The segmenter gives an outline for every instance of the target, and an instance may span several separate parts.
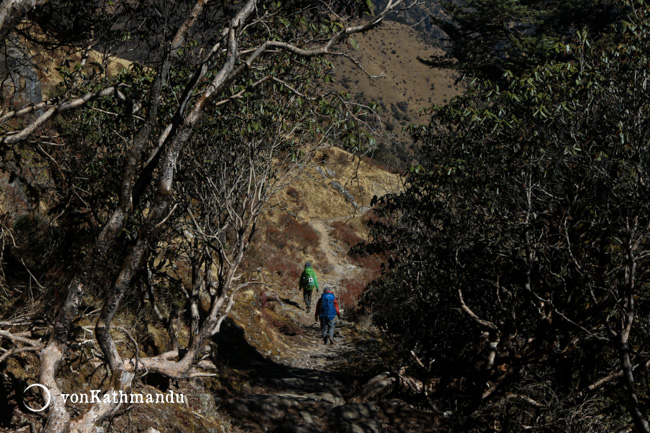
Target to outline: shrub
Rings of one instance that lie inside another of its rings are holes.
[[[289,186],[286,190],[286,194],[293,199],[297,201],[300,199],[300,192],[296,189],[293,187]]]
[[[340,282],[342,289],[339,296],[340,306],[346,310],[346,312],[355,313],[358,308],[358,301],[366,286],[366,282],[357,280],[344,279]]]
[[[383,262],[384,264],[387,260],[383,254],[349,254],[355,264],[360,267],[364,268],[366,272],[366,277],[365,279],[368,283],[378,277],[381,273],[381,267]]]
[[[302,223],[292,216],[287,213],[280,218],[280,225],[283,229],[282,231],[285,239],[289,239],[299,245],[301,251],[306,253],[311,249],[317,249],[320,244],[320,234],[306,222]]]
[[[287,247],[287,236],[283,231],[276,227],[272,225],[268,225],[266,232],[268,243],[280,249],[283,249]]]
[[[279,284],[287,287],[297,286],[302,269],[295,257],[285,251],[270,248],[266,250],[266,257],[265,262],[268,270],[275,275],[279,276]]]
[[[363,239],[347,224],[341,221],[337,221],[332,224],[333,229],[332,235],[337,239],[347,245],[347,247],[351,247],[363,241]]]

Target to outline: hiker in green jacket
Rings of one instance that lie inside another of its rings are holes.
[[[315,272],[311,265],[311,263],[307,262],[299,280],[299,288],[303,290],[303,294],[304,300],[306,307],[306,311],[310,313],[312,294],[313,290],[319,291],[318,283]]]

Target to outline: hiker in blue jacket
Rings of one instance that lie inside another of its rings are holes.
[[[316,306],[315,315],[315,320],[320,320],[322,336],[325,344],[329,343],[334,344],[333,338],[335,325],[335,319],[337,316],[340,320],[340,316],[338,302],[335,296],[330,288],[325,288],[323,293]]]

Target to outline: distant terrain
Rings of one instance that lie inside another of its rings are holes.
[[[439,55],[444,52],[435,45],[435,40],[423,33],[405,24],[394,21],[388,21],[370,33],[355,36],[350,47],[350,56],[358,59],[358,65],[342,57],[335,58],[332,74],[337,81],[335,89],[349,92],[354,100],[365,104],[376,103],[385,127],[385,135],[378,138],[378,147],[373,156],[389,166],[404,166],[411,162],[412,156],[409,151],[412,141],[405,128],[412,124],[427,124],[428,116],[421,111],[437,104],[443,104],[459,92],[455,82],[457,74],[453,71],[434,68],[424,64],[418,59],[426,59],[433,55]]]

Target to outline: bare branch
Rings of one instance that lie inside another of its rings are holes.
[[[75,109],[96,99],[113,94],[120,96],[121,94],[116,87],[112,86],[99,91],[88,93],[74,100],[64,102],[50,108],[44,113],[22,130],[5,136],[0,138],[0,144],[14,144],[20,142],[28,137],[41,126],[50,119],[59,114],[70,110]]]
[[[16,347],[9,350],[4,353],[0,358],[0,365],[8,358],[12,356],[20,353],[31,352],[35,352],[39,351],[44,348],[44,345],[37,345],[39,346]]]
[[[37,346],[41,345],[41,340],[34,340],[13,334],[9,332],[4,330],[0,330],[0,336],[10,340],[15,343],[20,343],[27,344],[31,346]]]
[[[471,317],[475,321],[481,326],[498,332],[498,327],[491,322],[484,320],[478,317],[465,303],[461,289],[459,287],[458,292],[461,305],[461,309]]]

